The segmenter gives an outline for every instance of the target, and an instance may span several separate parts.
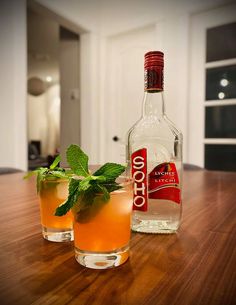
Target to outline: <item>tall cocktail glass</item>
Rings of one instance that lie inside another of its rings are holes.
[[[41,181],[39,194],[40,200],[40,209],[41,215],[42,233],[44,238],[50,241],[59,242],[69,241],[73,240],[73,216],[70,210],[66,215],[61,217],[55,216],[55,209],[68,198],[68,180],[58,178],[60,179],[46,179]]]
[[[110,198],[108,202],[104,202],[101,198],[102,195],[97,195],[92,205],[83,211],[77,211],[77,207],[76,204],[72,210],[74,215],[75,256],[77,261],[82,265],[90,268],[99,269],[106,269],[121,265],[129,258],[129,249],[131,218],[133,190],[133,180],[123,177],[119,179],[120,189],[110,193]]]

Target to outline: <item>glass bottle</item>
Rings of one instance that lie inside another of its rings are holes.
[[[133,203],[132,230],[135,231],[149,233],[172,233],[176,232],[180,225],[182,210],[182,194],[181,190],[182,178],[182,134],[168,118],[165,112],[165,107],[163,95],[163,78],[164,54],[159,51],[152,51],[145,54],[144,74],[145,84],[145,91],[144,95],[142,116],[128,132],[127,149],[127,159],[128,167],[134,179],[134,194]]]

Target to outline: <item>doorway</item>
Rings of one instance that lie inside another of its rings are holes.
[[[45,12],[41,6],[28,5],[27,10],[27,30],[28,78],[27,111],[28,155],[28,169],[32,170],[38,167],[45,166],[49,166],[54,159],[56,155],[61,154],[65,156],[64,152],[68,144],[73,143],[80,144],[80,125],[79,74],[80,38],[79,33],[64,26],[65,20],[63,20],[63,24],[60,23],[60,18],[52,13]],[[72,123],[76,121],[76,125]]]
[[[107,60],[107,64],[109,68],[109,73],[106,82],[108,90],[107,91],[107,103],[110,115],[107,119],[106,136],[106,150],[104,153],[108,159],[118,163],[126,163],[125,155],[126,133],[141,116],[143,89],[143,55],[148,51],[156,48],[156,37],[159,38],[156,26],[154,24],[113,36],[109,37],[107,44],[107,52],[109,56]]]

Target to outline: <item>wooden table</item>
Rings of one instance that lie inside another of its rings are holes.
[[[131,243],[131,256],[127,263],[115,269],[103,270],[93,270],[82,267],[74,260],[73,243],[53,243],[42,239],[41,232],[38,201],[35,192],[34,181],[23,181],[21,173],[0,176],[0,222],[1,246],[0,257],[1,261],[0,270],[0,305],[12,304],[17,305],[40,304],[44,305],[53,304],[65,304],[138,305],[166,304],[177,305],[208,305],[213,304],[225,305],[236,304],[236,255],[235,251],[236,239],[235,223],[236,219],[236,173],[214,172],[200,170],[184,172],[184,208],[182,225],[177,235],[153,235],[133,233]]]

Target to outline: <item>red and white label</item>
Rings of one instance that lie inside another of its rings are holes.
[[[148,149],[144,148],[134,152],[131,157],[132,167],[132,176],[134,179],[134,191],[133,206],[133,210],[146,211],[147,211],[147,192],[148,194],[147,187],[147,150]]]
[[[179,204],[181,203],[181,194],[179,186],[179,179],[175,164],[173,163],[163,163],[155,167],[149,175],[148,196],[151,199],[159,199],[170,200],[175,202]]]

